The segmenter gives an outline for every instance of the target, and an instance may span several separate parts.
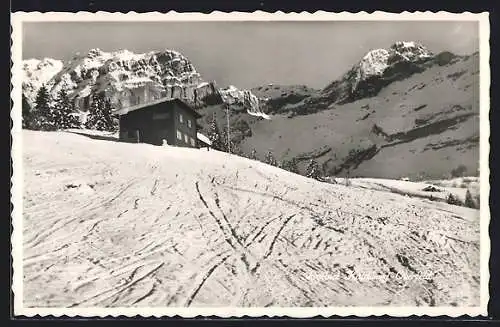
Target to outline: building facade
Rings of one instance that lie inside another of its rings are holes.
[[[198,144],[197,139],[198,125],[196,122],[201,116],[186,103],[178,99],[161,99],[148,104],[142,104],[127,108],[120,109],[115,113],[119,115],[120,127],[120,132],[119,137],[121,141],[129,142],[146,143],[157,145],[162,145],[166,143],[169,145],[187,147],[197,147]]]

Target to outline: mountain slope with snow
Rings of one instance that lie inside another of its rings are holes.
[[[350,172],[358,176],[396,178],[444,178],[460,165],[466,167],[466,175],[477,175],[479,155],[479,55],[457,56],[445,51],[435,55],[418,42],[397,42],[387,49],[375,49],[367,53],[342,76],[321,90],[315,90],[303,85],[267,85],[247,90],[241,90],[234,86],[219,88],[212,82],[203,81],[187,58],[175,51],[169,50],[135,54],[125,50],[110,53],[95,49],[84,55],[78,55],[65,65],[48,83],[53,93],[62,88],[67,88],[80,109],[88,107],[93,93],[103,91],[111,98],[116,108],[143,102],[151,102],[160,97],[180,97],[194,105],[202,116],[200,123],[203,133],[207,134],[214,113],[222,131],[227,123],[226,110],[229,106],[230,132],[235,149],[248,156],[255,147],[260,160],[271,150],[278,161],[298,159],[300,171],[304,174],[308,159],[317,159],[325,175],[343,175]],[[33,82],[28,78],[25,91],[41,83],[35,77]],[[49,74],[33,73],[32,76],[49,76],[58,70],[52,67]],[[26,72],[38,67],[36,63],[26,65]],[[54,64],[41,66],[58,67]]]
[[[62,61],[49,58],[44,58],[43,60],[35,59],[31,59],[23,60],[23,92],[30,103],[34,103],[38,89],[43,85],[47,83],[63,69],[63,63]]]
[[[470,306],[479,304],[479,210],[408,198],[395,194],[317,182],[259,162],[212,150],[166,147],[98,140],[72,133],[23,131],[23,254],[23,302],[26,307],[231,306],[368,306],[389,305],[412,306]]]
[[[348,94],[339,90],[348,90],[351,84],[334,84],[334,88],[321,91],[279,86],[260,86],[255,92],[265,94],[271,98],[267,112],[272,114],[272,121],[262,121],[244,118],[248,124],[241,123],[246,129],[246,136],[239,145],[243,152],[248,154],[255,148],[261,160],[270,149],[280,162],[296,158],[299,162],[299,170],[303,173],[310,159],[317,160],[324,174],[342,176],[350,172],[351,176],[393,178],[409,177],[413,179],[448,178],[452,171],[463,166],[465,175],[477,176],[479,157],[479,53],[468,56],[456,56],[444,53],[414,66],[398,65],[389,67],[390,74],[385,70],[382,76],[375,75],[358,83],[358,91],[364,90],[365,94],[354,100],[335,102],[339,99],[346,99]],[[419,70],[412,70],[417,65],[425,65]]]

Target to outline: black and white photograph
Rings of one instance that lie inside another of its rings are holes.
[[[275,14],[261,12],[205,14],[14,13],[12,17],[12,141],[13,178],[12,195],[14,313],[28,316],[43,315],[243,316],[282,315],[302,317],[340,315],[485,315],[488,301],[489,147],[489,14],[406,13],[400,14],[371,13]]]

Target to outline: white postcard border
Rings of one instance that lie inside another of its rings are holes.
[[[352,13],[348,12],[330,13],[324,11],[293,13],[255,11],[251,13],[239,12],[185,13],[169,12],[136,13],[82,12],[72,13],[51,12],[47,13],[33,12],[16,12],[11,14],[12,36],[11,58],[12,62],[11,81],[12,85],[11,96],[13,103],[11,114],[13,125],[11,132],[12,140],[11,157],[13,161],[11,199],[13,205],[12,216],[13,231],[11,239],[13,263],[12,290],[14,294],[14,315],[32,317],[36,315],[45,316],[93,317],[116,316],[171,317],[175,316],[188,317],[206,316],[235,317],[249,316],[290,317],[303,318],[308,317],[355,316],[362,317],[388,315],[396,317],[421,316],[437,316],[446,315],[452,317],[467,315],[472,317],[486,316],[489,297],[489,266],[490,249],[489,226],[490,219],[489,200],[489,148],[490,126],[489,119],[490,69],[489,65],[490,55],[489,41],[490,35],[489,14],[485,12],[479,13],[418,12],[389,13],[378,11],[371,13],[364,12]],[[115,21],[135,21],[139,22],[152,21],[271,21],[368,21],[384,20],[401,21],[474,21],[479,22],[480,44],[479,52],[480,60],[480,206],[480,305],[476,307],[303,307],[256,307],[252,308],[228,307],[209,308],[191,307],[149,307],[105,308],[97,307],[75,308],[24,308],[23,303],[23,280],[22,199],[23,189],[21,101],[22,83],[22,22]]]

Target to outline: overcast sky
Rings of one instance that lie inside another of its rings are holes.
[[[232,84],[243,89],[269,83],[282,84],[305,84],[312,87],[321,88],[344,73],[368,51],[372,49],[388,47],[396,41],[419,41],[435,52],[446,50],[459,54],[469,54],[479,49],[477,22],[350,22],[146,22],[97,22],[25,23],[23,30],[23,59],[48,57],[66,60],[77,52],[84,53],[93,48],[109,51],[124,49],[139,53],[155,50],[168,49],[176,50],[188,57],[205,80],[215,80],[221,86]]]

